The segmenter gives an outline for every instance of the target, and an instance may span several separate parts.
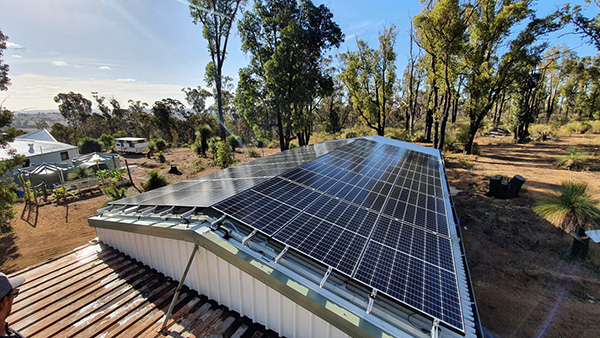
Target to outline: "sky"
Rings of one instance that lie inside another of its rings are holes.
[[[52,110],[57,111],[57,105],[53,99],[58,93],[73,92],[80,93],[92,101],[92,91],[107,97],[115,97],[125,108],[129,99],[140,100],[150,105],[164,98],[175,98],[185,103],[184,87],[205,86],[204,69],[210,58],[200,25],[193,25],[186,0],[0,0],[0,30],[9,37],[7,47],[1,59],[10,66],[9,74],[12,84],[7,91],[0,92],[0,104],[13,112]],[[398,74],[402,73],[406,64],[408,49],[408,31],[412,17],[421,12],[422,6],[418,0],[313,0],[316,5],[324,4],[332,11],[334,21],[340,26],[347,39],[333,54],[355,49],[357,39],[363,39],[372,47],[378,46],[377,38],[383,29],[395,24],[399,31],[396,44]],[[224,74],[236,80],[239,69],[247,65],[249,58],[240,49],[239,32],[233,30],[224,67]],[[580,38],[564,31],[549,37],[551,44],[565,44],[581,55],[596,55],[596,49],[581,42]],[[564,1],[542,0],[537,5],[539,15],[544,15],[561,6]],[[592,8],[590,16],[597,14],[597,8]]]

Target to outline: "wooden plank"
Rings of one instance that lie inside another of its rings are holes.
[[[99,335],[105,338],[109,338],[117,336],[130,329],[134,326],[141,326],[144,319],[148,317],[149,313],[158,307],[164,306],[171,300],[175,290],[175,288],[173,284],[169,282],[163,282],[162,289],[167,291],[163,291],[159,298],[154,299],[148,298],[147,304],[140,309],[130,312],[127,317],[123,318],[116,326],[110,328],[106,331],[99,333]],[[161,290],[157,290],[158,293]]]
[[[146,274],[141,274],[139,278],[134,281],[130,284],[122,286],[109,294],[99,299],[94,303],[94,307],[85,312],[74,313],[74,316],[69,316],[69,320],[73,323],[67,329],[51,333],[47,331],[45,333],[49,338],[58,334],[66,336],[73,336],[90,337],[96,332],[105,330],[112,325],[117,323],[122,317],[126,315],[128,310],[136,308],[147,299],[141,296],[144,292],[152,295],[152,288],[158,293],[163,290],[157,285],[159,281],[156,275]]]
[[[166,328],[167,332],[170,330],[170,326],[177,322],[184,316],[188,314],[191,308],[200,302],[200,298],[196,297],[193,294],[191,299],[184,299],[178,302],[179,305],[175,308],[182,304],[184,305],[174,313],[168,321]],[[152,337],[159,337],[163,335],[158,331],[163,327],[164,317],[166,315],[166,311],[159,311],[163,313],[162,314],[157,322],[149,327],[145,332],[139,336]]]
[[[72,278],[76,277],[84,271],[95,267],[102,264],[106,265],[117,258],[117,254],[113,252],[112,253],[105,255],[101,260],[95,255],[87,257],[82,260],[78,260],[76,264],[63,265],[62,267],[56,267],[55,271],[50,271],[45,275],[43,279],[37,279],[31,282],[27,280],[19,289],[21,290],[19,301],[26,299],[30,294],[37,294],[38,290],[46,290],[64,281],[72,281]]]
[[[169,300],[160,306],[158,306],[153,310],[147,314],[144,321],[119,334],[118,337],[133,337],[154,336],[158,333],[157,328],[161,327],[166,313],[170,304],[170,297]],[[186,292],[182,292],[179,296],[177,304],[188,300],[187,299],[191,296]],[[174,294],[175,286],[170,292]]]
[[[231,327],[235,322],[236,318],[232,316],[228,316],[225,320],[219,320],[217,324],[207,327],[207,329],[202,331],[200,337],[205,338],[203,337],[212,338],[221,338],[225,336],[227,331],[230,331]]]
[[[53,271],[60,267],[71,265],[77,265],[79,260],[84,259],[87,257],[94,257],[99,255],[94,249],[88,249],[96,246],[86,245],[56,258],[51,259],[32,267],[29,267],[14,273],[10,276],[20,276],[25,278],[27,283],[32,283],[37,280],[45,281],[47,277],[46,276],[47,271]],[[114,249],[109,251],[114,254]],[[84,255],[86,256],[79,256]]]
[[[19,328],[19,331],[24,333],[24,335],[31,336],[33,333],[55,324],[65,317],[76,311],[85,311],[85,307],[95,301],[104,294],[108,293],[117,288],[127,281],[119,278],[118,273],[112,272],[101,280],[97,279],[91,283],[87,283],[91,287],[81,289],[78,293],[71,295],[68,289],[61,291],[60,298],[52,302],[40,310],[34,309],[32,314],[23,320],[31,325],[24,328]],[[122,271],[132,276],[136,276],[144,271],[143,269],[136,269],[137,265],[133,265]],[[67,297],[71,299],[68,302],[60,301]],[[35,322],[35,330],[29,327]],[[17,327],[22,323],[17,322]],[[48,297],[53,299],[55,297]]]
[[[80,274],[59,282],[35,293],[35,299],[29,299],[29,297],[17,298],[18,301],[13,305],[13,311],[11,315],[13,321],[18,321],[23,316],[22,311],[30,312],[41,309],[50,304],[58,300],[62,297],[66,297],[86,288],[90,284],[97,283],[97,281],[114,273],[114,270],[105,264],[99,264],[89,269],[84,269]],[[122,256],[111,262],[114,267],[120,267],[120,264],[127,266],[133,264],[132,260],[127,260]],[[27,308],[32,307],[32,309]]]
[[[238,327],[238,328],[232,335],[230,338],[241,338],[248,329],[250,327],[246,324],[243,324]]]
[[[170,336],[177,337],[189,337],[191,334],[191,329],[196,321],[201,317],[205,315],[212,308],[212,304],[206,301],[198,308],[197,306],[194,310],[193,313],[189,314],[181,324],[183,326],[183,330],[179,331],[178,335],[173,336],[173,330],[171,327],[171,332]]]

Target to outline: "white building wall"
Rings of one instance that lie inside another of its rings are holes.
[[[245,272],[209,251],[200,246],[184,282],[187,286],[241,314],[284,336],[291,338],[318,337],[323,338],[339,338],[350,337],[337,328]],[[180,280],[193,250],[194,243],[158,237],[101,228],[96,228],[97,234],[101,241],[142,262],[176,280]]]

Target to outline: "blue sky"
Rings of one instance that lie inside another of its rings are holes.
[[[0,92],[0,102],[4,100],[3,106],[14,111],[57,110],[53,97],[58,93],[72,91],[81,93],[90,99],[93,91],[108,97],[114,96],[126,107],[128,99],[141,100],[151,105],[154,101],[169,97],[185,100],[181,88],[204,85],[204,70],[209,58],[200,27],[193,24],[186,0],[0,0],[0,28],[9,38],[8,49],[4,51],[3,60],[10,65],[9,76],[13,82],[8,91]],[[357,38],[364,39],[374,48],[377,44],[377,37],[383,28],[395,24],[399,29],[397,44],[398,75],[402,72],[406,63],[408,48],[408,30],[411,17],[420,12],[422,8],[418,0],[404,1],[378,0],[326,0],[314,2],[327,5],[346,36],[346,41],[340,48],[341,52],[354,48]],[[234,31],[230,42],[224,73],[236,79],[238,69],[246,65],[249,59],[241,52],[238,33]],[[552,43],[565,43],[582,55],[596,54],[596,50],[584,44],[576,36],[556,34],[550,38]],[[541,1],[540,14],[545,14],[560,6],[564,1]]]

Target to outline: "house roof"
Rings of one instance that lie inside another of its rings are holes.
[[[34,140],[39,141],[58,142],[50,133],[49,131],[45,129],[41,129],[36,131],[21,135],[16,137],[16,138],[21,139]]]
[[[23,276],[27,280],[20,288],[20,294],[15,300],[12,312],[6,322],[26,337],[83,336],[87,337],[98,336],[125,337],[156,336],[178,285],[177,281],[172,280],[106,245],[98,244],[83,246],[67,254],[10,276]],[[238,314],[184,286],[180,294],[167,329],[167,335],[197,336],[266,337],[277,337],[275,333]]]
[[[328,279],[341,281],[356,291],[352,298],[369,299],[369,306],[356,314],[367,321],[385,320],[401,329],[412,325],[399,318],[407,314],[418,314],[435,325],[440,321],[458,336],[474,336],[482,334],[456,216],[451,200],[441,155],[438,150],[376,136],[372,136],[297,148],[238,166],[118,201],[89,219],[92,226],[117,228],[120,223],[125,230],[131,224],[165,228],[168,222],[179,220],[192,221],[194,215],[203,214],[215,218],[210,223],[226,229],[229,237],[240,237],[240,250],[252,251],[247,244],[251,242],[261,253],[274,252],[272,268],[278,269],[277,262],[283,257],[304,269],[319,274],[326,270],[320,288]],[[346,296],[342,291],[334,300],[343,303]]]
[[[2,160],[11,158],[10,150],[14,150],[19,155],[23,155],[27,158],[46,154],[66,151],[78,148],[77,147],[69,144],[53,141],[43,141],[19,138],[15,138],[15,141],[9,142],[6,148],[0,147],[0,160]]]
[[[130,137],[123,137],[121,138],[115,138],[115,141],[145,141],[146,139],[147,138]]]

